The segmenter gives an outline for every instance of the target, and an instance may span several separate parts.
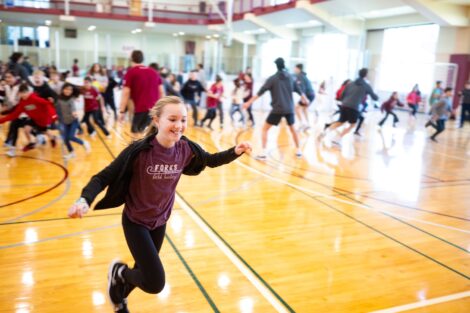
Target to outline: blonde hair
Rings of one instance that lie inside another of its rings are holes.
[[[152,118],[152,122],[151,124],[147,130],[145,137],[158,132],[158,130],[156,126],[153,122],[153,118],[155,117],[159,117],[162,115],[163,109],[166,106],[172,104],[184,104],[181,98],[180,98],[176,96],[164,96],[158,100],[154,106],[150,109],[149,113],[151,120]]]
[[[44,76],[44,72],[38,69],[34,70],[34,71],[32,75],[35,76]]]

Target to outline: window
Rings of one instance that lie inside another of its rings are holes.
[[[289,62],[291,50],[291,41],[283,39],[275,38],[267,41],[262,45],[261,50],[261,77],[268,77],[272,75],[276,72],[276,66],[273,61],[279,57],[284,58],[286,67],[289,69],[290,65]]]
[[[50,35],[49,28],[50,27],[44,26],[41,26],[37,27],[37,39],[39,43],[39,47],[41,48],[45,48],[49,46]]]
[[[50,8],[50,1],[48,0],[35,0],[37,1],[29,0],[14,0],[14,6],[26,7],[37,8]]]
[[[379,90],[388,92],[395,91],[402,93],[408,92],[417,83],[419,84],[421,91],[430,90],[432,87],[436,64],[435,63],[436,49],[439,32],[439,25],[423,25],[417,26],[385,29],[384,34],[381,59],[377,75],[377,86]]]

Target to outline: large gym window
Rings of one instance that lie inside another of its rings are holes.
[[[422,90],[426,91],[432,88],[435,66],[436,49],[439,32],[439,25],[424,25],[417,26],[385,29],[382,50],[382,59],[378,71],[378,89],[385,91],[396,91],[404,93],[412,89],[413,85],[418,83]]]

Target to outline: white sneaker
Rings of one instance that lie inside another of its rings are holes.
[[[10,157],[14,157],[16,156],[16,152],[15,148],[10,148],[6,153],[6,155]]]
[[[264,154],[259,154],[254,158],[257,160],[263,160],[263,161],[267,159],[267,156]]]
[[[317,141],[322,141],[326,135],[326,133],[327,132],[323,131],[317,136]]]
[[[4,148],[8,148],[9,149],[14,148],[13,145],[12,146],[9,142],[5,142],[3,145]]]
[[[301,158],[302,157],[302,153],[301,150],[298,150],[296,153],[296,157]]]
[[[90,134],[88,135],[92,138],[95,138],[96,136],[96,131],[95,131]]]
[[[46,143],[46,136],[42,134],[38,134],[36,138],[37,138],[37,143],[40,145],[45,145]]]
[[[91,147],[89,143],[89,142],[84,140],[83,142],[83,146],[86,152],[86,153],[90,153],[91,151]]]
[[[68,160],[75,157],[76,156],[74,152],[70,152],[72,153],[66,154],[62,157],[67,160]]]
[[[341,139],[336,138],[331,141],[331,142],[339,148],[341,148]]]

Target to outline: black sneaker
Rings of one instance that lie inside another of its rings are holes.
[[[113,305],[116,312],[125,313],[129,312],[127,308],[127,300],[125,296],[125,287],[126,285],[123,279],[120,275],[125,268],[127,268],[127,265],[118,260],[115,260],[110,263],[108,274],[108,296],[110,300]]]

